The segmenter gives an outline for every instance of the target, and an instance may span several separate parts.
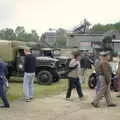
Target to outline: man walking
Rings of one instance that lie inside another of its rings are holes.
[[[109,52],[102,52],[100,53],[102,57],[101,58],[101,62],[99,68],[99,75],[100,89],[96,95],[96,96],[92,103],[91,104],[95,107],[99,107],[99,103],[103,96],[105,97],[106,101],[108,107],[113,107],[117,105],[115,103],[114,105],[111,99],[110,89],[111,81],[111,74],[112,76],[111,72],[112,73],[110,65],[108,62],[109,58]]]
[[[1,60],[0,61],[0,96],[4,104],[3,106],[0,106],[2,108],[9,108],[10,106],[6,96],[5,90],[6,80],[5,74],[7,73],[5,73],[7,68],[5,63]]]
[[[33,84],[35,77],[35,73],[36,59],[35,58],[31,53],[29,49],[30,48],[25,48],[24,53],[25,53],[24,68],[24,75],[23,88],[26,101],[26,102],[30,102],[30,101],[33,97]]]
[[[75,87],[77,91],[79,98],[83,98],[83,94],[80,81],[79,79],[80,73],[80,61],[79,63],[80,59],[80,53],[78,52],[74,52],[72,53],[73,57],[71,60],[69,64],[69,68],[71,68],[75,67],[75,69],[73,69],[69,72],[68,77],[68,87],[66,96],[66,100],[70,100],[70,98],[73,87]]]
[[[96,94],[98,92],[100,88],[99,75],[99,71],[101,60],[101,55],[96,57],[98,58],[95,60],[95,62],[94,67],[95,65],[96,78],[97,82],[96,87]]]

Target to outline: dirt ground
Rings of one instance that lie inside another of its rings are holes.
[[[120,98],[116,98],[116,95],[119,93],[112,93],[112,96],[115,103],[117,103],[117,107],[113,108],[108,108],[105,104],[104,98],[101,102],[101,106],[100,108],[96,108],[92,107],[90,103],[92,100],[95,94],[95,92],[96,91],[92,90],[85,89],[84,92],[85,95],[85,99],[83,100],[79,100],[75,91],[74,90],[71,97],[72,99],[72,101],[66,101],[65,98],[65,93],[61,93],[60,95],[53,96],[40,99],[36,98],[32,100],[33,101],[26,103],[23,99],[15,101],[12,103],[11,104],[11,108],[9,109],[4,108],[0,108],[0,120],[120,120]]]

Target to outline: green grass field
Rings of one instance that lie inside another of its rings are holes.
[[[45,86],[44,84],[43,86],[38,84],[34,84],[34,94],[35,98],[38,97],[43,97],[50,96],[56,94],[58,94],[66,90],[67,86],[67,81],[66,79],[62,79],[58,82],[54,83],[50,85]],[[22,98],[24,97],[23,92],[22,83],[10,83],[10,88],[9,88],[7,93],[8,97],[9,100],[11,101]]]

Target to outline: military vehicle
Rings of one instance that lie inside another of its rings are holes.
[[[26,43],[30,48],[31,46],[32,52],[35,56],[40,56],[53,58],[58,60],[59,61],[59,65],[57,69],[57,72],[58,70],[60,74],[61,72],[61,74],[67,70],[67,67],[69,62],[71,58],[65,56],[61,56],[60,53],[60,48],[53,48],[49,46],[43,47],[44,46],[40,44],[42,43],[36,42],[29,43],[31,42],[27,43]]]
[[[28,47],[25,42],[18,41],[14,41],[0,40],[0,56],[4,61],[8,63],[8,78],[12,75],[19,76],[23,75],[24,69],[23,70],[24,58],[24,51],[25,47]],[[37,50],[37,51],[33,49],[34,50],[31,50],[36,57],[36,74],[37,80],[39,84],[43,84],[45,85],[50,84],[54,81],[58,81],[59,79],[59,75],[57,69],[58,71],[59,64],[59,60],[56,60],[58,59],[48,57],[40,56],[38,52],[41,52]]]
[[[65,56],[61,56],[60,53],[60,49],[58,48],[42,48],[34,46],[31,46],[31,50],[32,52],[36,57],[41,56],[41,59],[43,57],[45,59],[49,59],[47,58],[52,59],[57,59],[58,60],[57,63],[57,72],[58,72],[60,77],[63,77],[61,75],[67,70],[68,64],[70,60],[70,58]],[[57,77],[56,81],[58,79]]]

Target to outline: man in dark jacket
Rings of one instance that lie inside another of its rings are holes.
[[[35,77],[35,73],[36,63],[36,59],[35,58],[31,53],[29,49],[30,48],[26,48],[24,51],[25,55],[24,68],[24,78],[23,85],[24,93],[26,101],[26,102],[30,102],[30,101],[33,97],[33,84]]]
[[[86,81],[86,76],[85,78],[86,74],[86,70],[89,69],[93,68],[92,67],[93,61],[87,54],[83,54],[80,60],[81,72],[81,74],[82,82],[86,82],[85,79]]]
[[[1,59],[0,61],[0,96],[4,104],[5,105],[1,106],[0,107],[5,108],[3,107],[7,108],[11,107],[10,106],[6,96],[5,90],[4,87],[5,89],[6,79],[5,75],[6,73],[5,74],[7,67],[6,69],[6,65]]]

